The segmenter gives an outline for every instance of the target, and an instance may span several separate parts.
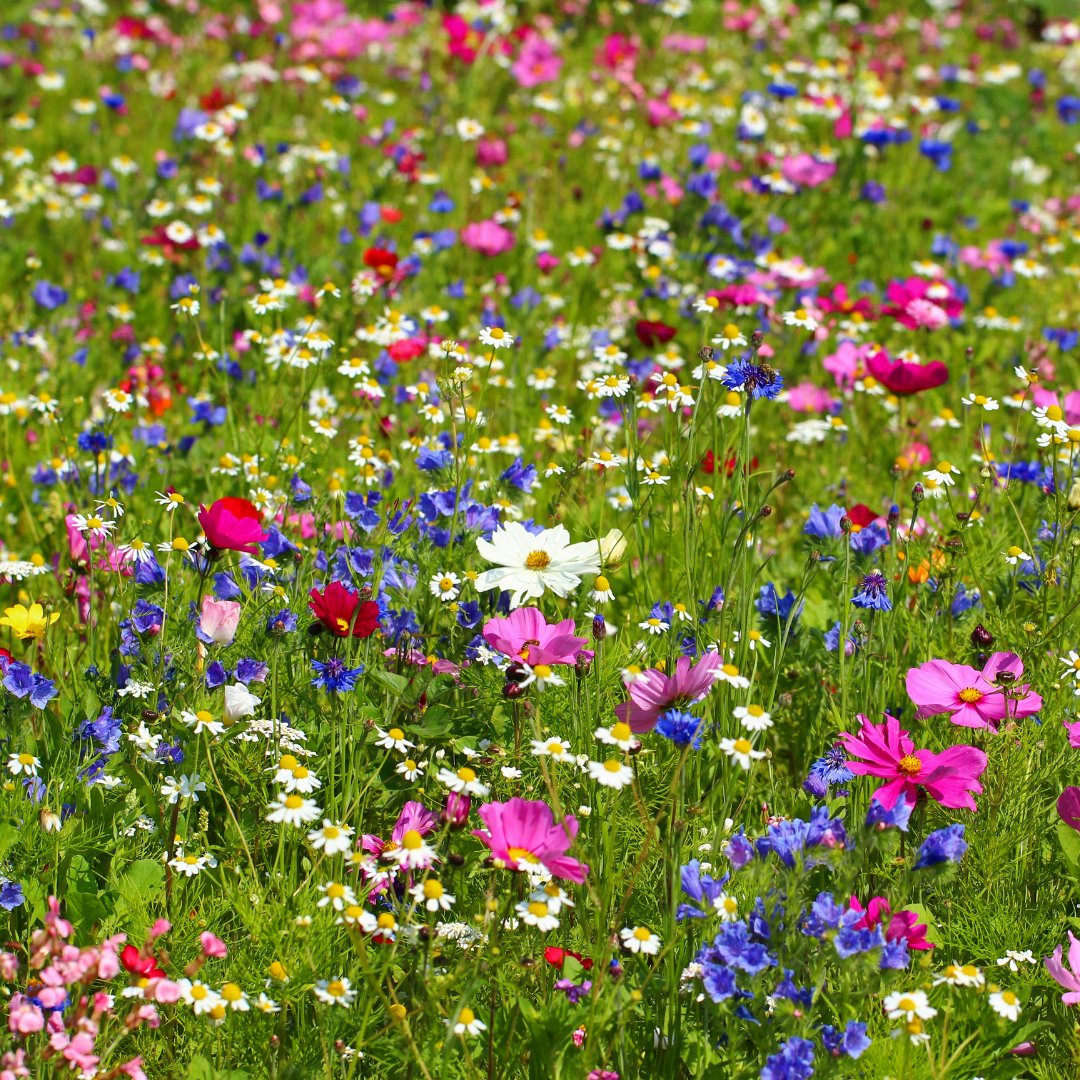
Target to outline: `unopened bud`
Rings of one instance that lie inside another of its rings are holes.
[[[912,489],[911,495],[912,501],[916,506],[922,502],[925,496],[923,485],[919,482],[916,482]]]
[[[759,349],[763,342],[764,336],[760,330],[756,330],[751,334],[750,343],[752,349]]]
[[[839,523],[841,531],[845,534],[850,534],[853,527],[853,520],[845,513],[841,518]]]
[[[449,792],[441,814],[442,823],[452,830],[457,830],[465,827],[468,821],[471,805],[471,798],[466,794],[461,794],[454,792]]]
[[[592,637],[595,642],[601,642],[606,638],[607,634],[606,622],[602,614],[597,614],[593,616],[592,627]]]
[[[989,649],[993,644],[995,639],[991,633],[980,623],[972,631],[970,637],[973,646],[979,649]]]

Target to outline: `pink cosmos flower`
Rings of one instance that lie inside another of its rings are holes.
[[[968,728],[988,728],[996,732],[1003,719],[1030,716],[1042,708],[1042,697],[1017,682],[1023,672],[1023,664],[1019,657],[1009,651],[992,654],[981,672],[965,665],[954,664],[936,658],[908,671],[905,685],[909,696],[918,707],[916,719],[949,712],[952,723]]]
[[[963,310],[963,304],[950,285],[946,282],[912,276],[904,281],[892,281],[887,288],[887,297],[890,303],[883,311],[911,330],[921,326],[933,328],[947,324],[948,320],[959,316]]]
[[[1059,797],[1056,806],[1060,819],[1067,825],[1075,830],[1080,831],[1080,787],[1070,786],[1065,788]]]
[[[1065,424],[1072,426],[1080,424],[1080,391],[1072,391],[1064,395],[1063,401],[1058,392],[1049,390],[1043,387],[1035,386],[1032,390],[1034,404],[1038,407],[1044,407],[1057,406],[1063,410]]]
[[[680,657],[676,663],[675,672],[670,676],[657,669],[648,669],[628,684],[629,700],[617,706],[615,711],[620,720],[628,724],[636,735],[651,731],[662,713],[671,707],[682,707],[702,700],[711,689],[724,665],[720,653],[706,652],[696,665],[690,657]]]
[[[870,375],[894,394],[906,396],[939,386],[948,381],[949,374],[946,365],[938,360],[925,363],[911,363],[898,359],[892,360],[883,349],[870,353],[866,358],[866,368]]]
[[[203,598],[199,627],[203,634],[218,645],[227,646],[234,640],[240,617],[242,605],[235,601],[220,601],[208,596]]]
[[[829,180],[837,171],[837,164],[821,161],[807,153],[801,153],[784,159],[781,165],[781,171],[785,179],[794,184],[810,188],[817,187]]]
[[[983,793],[978,778],[986,768],[987,758],[982,751],[970,746],[953,746],[938,754],[925,750],[916,750],[907,730],[901,728],[897,718],[886,715],[884,724],[872,724],[865,715],[859,714],[861,729],[857,735],[842,732],[839,737],[848,753],[854,760],[848,762],[848,768],[857,775],[875,776],[889,781],[873,793],[872,798],[877,799],[886,810],[892,809],[901,797],[911,804],[915,801],[920,787],[944,807],[978,810],[971,793]]]
[[[925,951],[933,949],[934,945],[927,940],[928,925],[919,922],[918,917],[914,912],[905,910],[892,914],[888,901],[882,897],[873,897],[865,909],[857,898],[852,896],[847,904],[850,910],[866,913],[864,918],[854,925],[858,929],[870,929],[889,918],[884,934],[887,941],[903,939],[910,950]]]
[[[512,249],[515,241],[513,233],[493,220],[488,219],[468,224],[461,232],[460,239],[465,246],[486,256],[493,257]]]
[[[544,801],[530,801],[515,797],[504,803],[489,803],[479,807],[478,814],[488,830],[473,830],[473,834],[491,851],[493,857],[515,871],[542,867],[554,876],[579,883],[584,882],[589,867],[566,854],[578,832],[578,822],[572,814],[556,825],[551,808]]]
[[[1080,941],[1069,930],[1068,968],[1062,962],[1062,946],[1058,946],[1051,957],[1045,957],[1044,964],[1047,972],[1056,982],[1068,992],[1062,995],[1062,1003],[1066,1005],[1080,1004]]]
[[[509,657],[535,665],[573,664],[577,656],[589,642],[587,638],[574,636],[574,620],[568,619],[555,624],[548,624],[542,613],[534,607],[516,609],[507,618],[497,617],[488,620],[483,627],[483,637],[492,648]]]
[[[434,831],[439,822],[439,815],[415,801],[407,801],[403,807],[392,830],[391,839],[389,843],[372,834],[363,834],[361,842],[362,849],[372,854],[380,855],[397,847],[407,832],[414,831],[424,836]]]
[[[518,57],[511,68],[511,73],[521,87],[528,89],[557,79],[562,69],[563,61],[548,41],[537,33],[530,33],[523,43]]]

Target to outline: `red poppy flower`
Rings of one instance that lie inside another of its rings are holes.
[[[710,475],[714,474],[715,470],[715,455],[711,449],[705,452],[701,465],[702,471]],[[733,452],[724,462],[723,468],[725,475],[729,478],[733,477],[736,467],[736,457]],[[758,463],[758,459],[756,456],[751,459],[750,466],[751,470],[757,469]]]
[[[854,530],[861,530],[867,526],[880,516],[864,504],[857,504],[847,509],[847,516],[851,520]]]
[[[593,961],[588,958],[584,958],[579,953],[553,946],[545,947],[544,957],[547,962],[561,970],[566,958],[571,956],[580,963],[585,970],[590,970],[593,966]]]
[[[364,264],[378,273],[381,277],[386,278],[392,277],[399,260],[398,254],[386,249],[378,248],[369,248],[364,252],[363,259]]]
[[[345,587],[341,582],[331,581],[322,592],[313,588],[310,593],[309,607],[320,623],[338,637],[354,636],[360,638],[370,637],[378,627],[379,607],[375,601],[362,601],[358,595]]]
[[[208,508],[201,505],[198,520],[206,535],[208,543],[214,548],[220,550],[232,550],[248,554],[253,556],[257,554],[256,544],[266,540],[269,536],[263,531],[260,512],[246,498],[226,497],[217,500]]]

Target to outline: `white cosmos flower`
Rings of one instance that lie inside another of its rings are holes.
[[[571,544],[569,533],[560,525],[534,535],[518,522],[510,522],[496,529],[490,540],[477,539],[477,550],[482,557],[497,566],[480,574],[475,582],[478,592],[500,589],[512,592],[511,606],[517,608],[528,598],[539,598],[548,590],[563,598],[579,585],[583,576],[595,576],[600,571],[600,549],[596,540]]]

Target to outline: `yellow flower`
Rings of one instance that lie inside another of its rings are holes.
[[[10,627],[20,639],[40,639],[51,624],[58,620],[60,616],[57,611],[46,616],[41,604],[33,602],[28,609],[21,604],[5,609],[5,616],[0,619],[0,625]]]

